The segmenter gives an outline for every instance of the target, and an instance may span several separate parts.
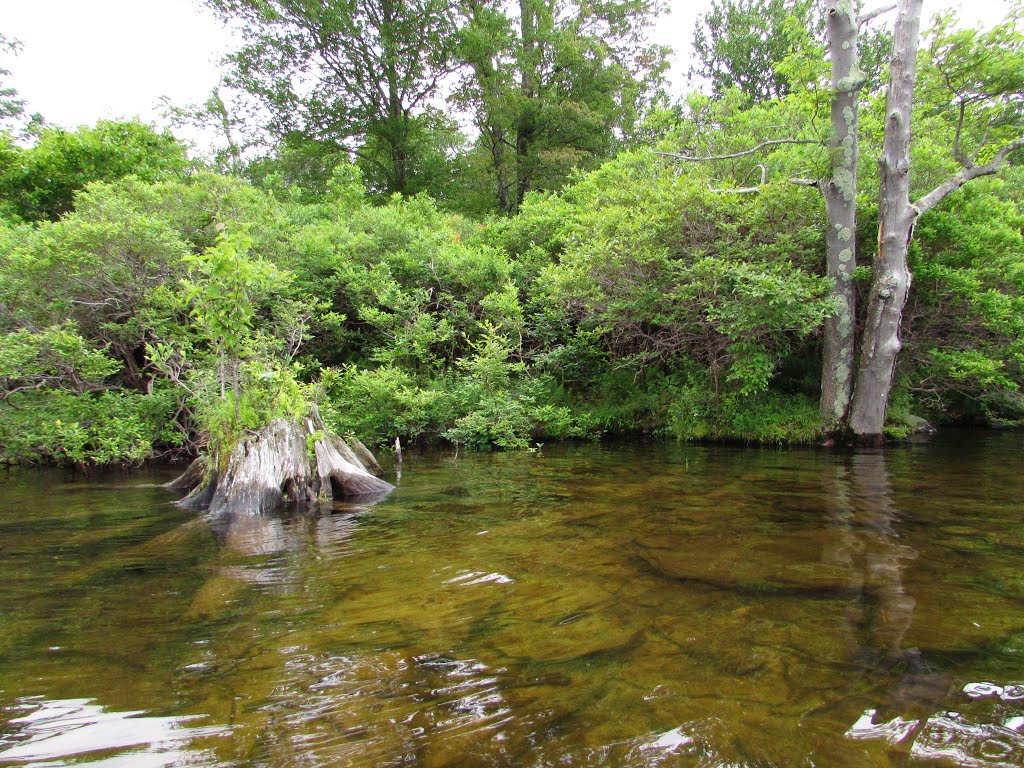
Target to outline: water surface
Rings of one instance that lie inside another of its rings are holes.
[[[171,494],[151,486],[160,473],[81,483],[60,473],[15,471],[0,476],[0,765],[205,766],[1024,766],[1024,434],[963,433],[904,448],[847,455],[820,451],[653,445],[545,447],[541,453],[407,456],[397,492],[372,506],[337,505],[321,514],[210,521],[173,507]]]

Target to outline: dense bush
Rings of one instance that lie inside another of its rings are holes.
[[[682,439],[731,439],[766,442],[811,441],[821,436],[817,408],[821,324],[833,307],[823,273],[823,203],[817,191],[789,183],[789,176],[820,172],[820,147],[783,146],[761,158],[766,178],[757,195],[722,191],[743,184],[751,169],[736,159],[719,168],[676,162],[646,150],[624,153],[555,194],[530,194],[514,218],[471,220],[421,196],[373,203],[355,166],[335,160],[307,195],[277,184],[271,162],[257,187],[237,178],[199,172],[183,177],[159,139],[154,175],[76,182],[74,204],[55,221],[20,222],[8,196],[0,223],[0,453],[8,459],[94,465],[207,449],[221,455],[240,436],[279,415],[299,415],[315,401],[327,425],[378,445],[416,442],[516,449],[551,440],[643,433]],[[911,254],[915,281],[904,325],[904,348],[891,413],[895,435],[921,413],[951,420],[1024,421],[1024,200],[1021,169],[1012,168],[1005,178],[973,183],[921,220]],[[762,139],[766,124],[795,119],[791,103],[736,109],[728,98],[714,104],[694,101],[691,116],[668,131],[666,145],[685,141],[713,150]],[[923,174],[941,177],[949,167],[926,142],[919,158]],[[876,224],[874,210],[864,205],[858,235],[866,253]],[[856,276],[863,294],[871,268],[863,265]],[[8,171],[22,149],[0,157]]]

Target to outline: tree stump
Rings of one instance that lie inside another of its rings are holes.
[[[337,498],[365,498],[388,493],[394,486],[371,473],[370,468],[380,472],[379,465],[365,446],[357,441],[351,446],[342,438],[327,431],[314,407],[307,419],[300,422],[280,418],[272,421],[260,431],[243,439],[233,451],[222,473],[207,459],[200,456],[182,476],[165,487],[189,492],[178,504],[187,508],[208,508],[211,515],[257,515],[271,512],[286,505],[298,509],[311,509]]]

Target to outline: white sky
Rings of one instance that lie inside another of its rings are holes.
[[[7,80],[27,102],[27,111],[41,113],[48,122],[70,127],[95,123],[96,119],[141,117],[144,121],[160,123],[160,99],[163,95],[179,106],[203,101],[218,81],[217,60],[232,47],[228,33],[197,0],[0,0],[0,33],[23,43],[23,51],[16,57],[2,56],[0,65],[13,73]],[[677,91],[684,85],[688,65],[686,60],[696,16],[710,6],[710,0],[670,0],[671,13],[657,23],[656,41],[674,47],[676,52],[670,77]],[[1007,13],[1008,0],[965,0],[968,22],[972,14],[992,22]],[[926,18],[941,7],[960,5],[961,0],[925,0]]]

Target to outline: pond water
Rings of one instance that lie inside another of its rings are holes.
[[[407,455],[397,491],[373,505],[339,505],[321,514],[210,521],[172,506],[172,495],[150,484],[171,476],[157,471],[83,483],[59,473],[14,470],[0,475],[0,765],[191,766],[829,766],[1024,766],[1024,434],[963,433],[885,451],[857,453],[667,445],[547,446],[538,454]]]

